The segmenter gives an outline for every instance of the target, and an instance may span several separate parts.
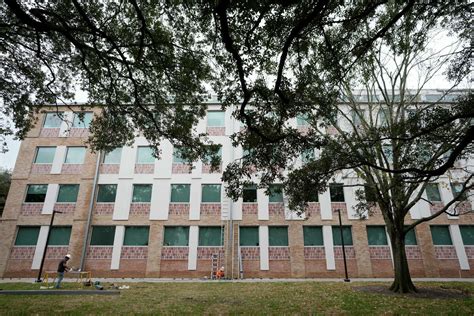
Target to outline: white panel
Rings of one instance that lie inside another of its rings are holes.
[[[48,184],[46,195],[42,210],[42,214],[52,214],[53,212],[54,206],[56,202],[59,188],[59,184]]]
[[[161,143],[160,147],[161,151],[161,156],[159,160],[155,160],[155,164],[154,173],[155,178],[171,178],[172,172],[173,147],[170,142],[165,140]]]
[[[119,174],[119,178],[132,178],[134,173],[134,169],[136,157],[136,147],[123,146],[122,150],[120,166]]]
[[[50,174],[60,174],[61,172],[62,166],[65,159],[67,148],[66,146],[58,146],[57,148],[56,146],[55,154]]]
[[[265,189],[257,189],[257,193],[258,211],[258,220],[269,220],[269,210],[268,206],[269,202],[269,196],[265,194]]]
[[[228,197],[227,196],[225,192],[225,188],[224,184],[221,184],[221,220],[228,220],[232,219],[230,217],[231,209],[233,206],[233,201]]]
[[[233,220],[242,220],[242,210],[243,200],[244,199],[240,198],[235,202],[234,201],[232,212]]]
[[[191,177],[194,178],[201,178],[202,176],[202,162],[200,159],[199,161],[193,162],[193,167]]]
[[[334,249],[332,231],[332,226],[326,225],[322,227],[323,236],[323,240],[325,251],[326,262],[327,270],[335,270],[335,262]]]
[[[123,243],[125,232],[125,226],[116,226],[115,231],[114,241],[112,254],[111,265],[110,269],[113,270],[118,270],[120,265],[121,250],[122,250]]]
[[[41,263],[44,251],[46,245],[46,241],[49,229],[49,226],[41,226],[40,229],[37,242],[33,259],[31,269],[35,270],[40,268]]]
[[[326,191],[319,195],[320,206],[321,210],[321,219],[324,220],[331,220],[332,218],[332,212],[330,194],[329,189],[326,190]]]
[[[234,133],[234,124],[232,116],[232,108],[228,108],[225,113],[225,135],[230,135]]]
[[[234,148],[232,147],[231,142],[229,138],[225,138],[221,141],[222,149],[222,163],[223,171],[229,163],[232,162],[233,158],[233,152]]]
[[[133,188],[132,179],[120,179],[117,186],[116,199],[114,205],[113,220],[128,220],[131,202],[132,198]]]
[[[260,270],[269,270],[269,233],[268,226],[259,226],[259,236],[260,258]]]
[[[470,267],[465,248],[462,238],[460,230],[459,225],[449,225],[451,236],[459,262],[461,270],[470,270]]]
[[[170,190],[170,180],[154,180],[153,183],[151,202],[150,209],[150,220],[167,220],[168,218],[170,198],[171,194]]]
[[[74,113],[71,111],[68,111],[64,112],[64,118],[62,122],[61,123],[59,135],[59,137],[67,137],[69,133],[70,128],[72,127],[73,117]]]
[[[196,130],[197,134],[199,134],[206,133],[207,121],[207,115],[203,118],[199,119],[199,120],[196,126]]]
[[[190,204],[189,219],[192,220],[198,220],[200,219],[200,215],[201,193],[202,189],[201,186],[201,180],[197,179],[193,179],[192,181],[191,179],[190,196]]]
[[[394,267],[394,263],[393,256],[391,240],[389,234],[388,234],[386,226],[385,227],[386,236],[387,240],[390,253],[391,263],[392,261],[392,267]]]
[[[426,200],[420,200],[416,203],[415,207],[417,207],[420,215],[422,217],[428,217],[431,215],[430,204],[430,203],[426,201],[427,199],[426,192],[423,192],[422,197]]]
[[[438,186],[440,193],[442,201],[445,205],[452,201],[454,198],[454,196],[451,190],[450,184],[447,180],[446,182],[440,182]],[[450,213],[454,213],[455,205],[457,203],[455,203],[449,207],[447,211]],[[447,215],[448,219],[457,219],[460,217],[458,216],[453,216]]]
[[[350,219],[359,219],[359,217],[356,212],[355,209],[356,204],[357,206],[357,202],[355,192],[358,189],[354,187],[345,187],[343,188],[344,192],[344,194],[347,210],[349,220]]]
[[[190,226],[189,233],[189,239],[188,260],[188,270],[196,270],[197,264],[197,252],[198,244],[199,230],[199,226]]]

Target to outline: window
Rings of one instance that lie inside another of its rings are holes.
[[[463,190],[463,184],[461,183],[451,183],[452,195],[453,193],[454,198],[457,198],[462,190]],[[459,201],[464,201],[467,199],[466,194],[467,193],[463,193],[461,197],[460,196]]]
[[[225,112],[221,111],[208,111],[207,114],[207,126],[210,127],[224,127],[225,125]]]
[[[388,162],[391,163],[393,162],[393,153],[392,146],[389,144],[383,144],[382,147],[383,154]]]
[[[342,226],[342,230],[344,241],[344,245],[348,245],[349,246],[353,245],[352,236],[351,226]],[[333,243],[336,247],[342,245],[341,236],[341,231],[339,226],[332,226]]]
[[[417,245],[417,241],[415,231],[416,230],[412,229],[406,233],[405,236],[405,245]]]
[[[172,184],[171,187],[171,202],[174,203],[189,203],[190,199],[190,184]]]
[[[343,184],[335,183],[329,185],[330,192],[330,196],[331,202],[343,202],[345,201],[344,197]]]
[[[115,148],[115,149],[105,154],[103,162],[105,164],[120,164],[122,148]]]
[[[433,225],[435,226],[430,226],[433,243],[435,245],[452,245],[452,242],[449,230],[449,227],[446,225]]]
[[[246,203],[253,203],[257,202],[257,190],[256,185],[248,185],[250,186],[245,186],[243,189],[243,202]]]
[[[57,202],[62,203],[73,203],[77,202],[77,198],[78,194],[79,186],[78,184],[63,184],[59,185],[59,190],[57,198]]]
[[[54,159],[56,148],[57,147],[37,147],[36,157],[35,158],[34,163],[39,164],[52,164]]]
[[[90,245],[95,246],[113,246],[114,242],[115,232],[115,226],[93,226],[92,229],[92,233],[91,238]]]
[[[437,202],[442,201],[438,185],[437,183],[428,183],[426,187],[426,192],[428,200],[432,202]]]
[[[74,115],[73,123],[72,127],[77,128],[89,128],[91,122],[93,117],[93,113],[91,112],[75,112]]]
[[[45,128],[60,128],[62,121],[62,119],[58,116],[63,114],[61,113],[55,113],[49,112],[51,113],[47,113],[45,119],[43,126]]]
[[[388,122],[389,112],[387,108],[381,108],[378,112],[377,117],[377,121],[379,125],[384,127],[388,126]]]
[[[365,113],[365,111],[360,109],[356,110],[351,110],[351,114],[352,124],[355,126],[361,126],[362,124],[362,119],[364,119]]]
[[[133,191],[132,202],[135,203],[147,203],[151,202],[152,186],[151,184],[136,184],[134,185],[133,186]]]
[[[303,226],[304,246],[322,246],[324,245],[323,238],[322,227],[320,226]]]
[[[257,227],[240,227],[240,246],[259,246],[259,228]]]
[[[164,246],[188,246],[189,236],[189,226],[165,226],[164,235]]]
[[[40,203],[44,202],[46,195],[48,185],[44,184],[40,185],[28,185],[27,190],[26,199],[25,197],[25,202],[30,203]]]
[[[319,194],[316,192],[314,192],[314,194],[313,192],[307,202],[319,202]]]
[[[203,158],[203,163],[206,164],[210,164],[211,162],[212,157],[209,153],[209,155],[205,155]],[[222,146],[219,146],[219,148],[216,154],[217,158],[218,156],[219,161],[222,161]]]
[[[67,147],[67,152],[65,160],[65,164],[82,164],[84,163],[85,151],[85,147]]]
[[[306,149],[301,155],[301,159],[303,164],[306,164],[314,160],[315,158],[314,150],[312,149]]]
[[[366,201],[369,202],[376,202],[377,200],[376,196],[376,192],[375,188],[372,187],[368,185],[364,185],[365,195]]]
[[[115,202],[117,185],[115,184],[100,184],[98,189],[97,202],[107,203],[111,203]]]
[[[305,114],[301,114],[297,116],[297,126],[307,126],[309,125],[308,120],[308,116]]]
[[[371,246],[384,245],[388,245],[386,232],[384,226],[367,226],[368,245]]]
[[[288,246],[288,227],[286,226],[270,226],[269,229],[269,246]]]
[[[23,226],[18,228],[18,230],[15,242],[15,246],[36,246],[40,229],[40,227],[38,226]]]
[[[139,146],[137,149],[137,159],[136,163],[139,164],[153,164],[154,162],[153,150],[152,149],[150,146]]]
[[[149,227],[147,226],[129,226],[125,228],[125,233],[123,245],[126,246],[148,246],[149,232]]]
[[[222,231],[221,227],[214,227],[210,226],[212,227],[199,227],[199,246],[222,246],[223,244],[222,235]]]
[[[220,203],[221,201],[221,185],[219,184],[203,184],[202,187],[202,203],[213,203],[217,202]]]
[[[470,246],[474,245],[474,225],[459,225],[462,238],[464,245],[468,245]]]
[[[190,162],[186,159],[182,157],[182,150],[179,148],[175,147],[173,151],[173,163],[182,164],[189,164]]]
[[[54,226],[56,227],[52,227],[48,243],[49,246],[60,246],[69,245],[70,238],[71,232],[71,226]]]
[[[270,192],[269,201],[270,203],[281,202],[279,203],[283,202],[283,196],[282,185],[280,184],[272,184],[274,185],[270,185]]]

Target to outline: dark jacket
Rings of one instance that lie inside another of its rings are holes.
[[[58,266],[58,268],[57,272],[65,272],[67,269],[67,264],[66,266],[67,261],[68,260],[64,259],[62,260],[61,260]]]

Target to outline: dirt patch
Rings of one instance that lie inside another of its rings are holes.
[[[417,293],[413,293],[401,294],[390,291],[388,286],[374,285],[367,286],[353,286],[352,289],[356,291],[368,293],[382,294],[386,295],[395,296],[416,298],[437,299],[464,299],[469,298],[472,296],[470,292],[466,290],[464,291],[459,289],[444,287],[417,287],[418,291]]]

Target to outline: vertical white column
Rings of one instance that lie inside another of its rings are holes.
[[[258,213],[258,220],[269,220],[269,206],[268,208],[269,202],[269,196],[267,195],[266,194],[264,189],[257,189],[257,193]]]
[[[171,194],[170,180],[166,179],[160,179],[158,180],[154,180],[153,183],[152,194],[150,208],[150,220],[168,220],[170,198]]]
[[[227,108],[225,112],[225,135],[228,135],[226,136],[233,134],[234,130],[234,124],[232,116],[232,108]]]
[[[454,198],[453,192],[452,192],[449,181],[444,181],[439,183],[438,188],[439,188],[442,201],[445,205],[452,201]],[[455,205],[455,203],[448,208],[448,212],[450,213],[454,213]],[[459,217],[460,216],[455,216],[447,215],[448,219],[458,219]]]
[[[169,141],[166,140],[161,143],[160,147],[161,151],[161,155],[160,159],[155,159],[154,178],[171,178],[172,172],[172,163],[173,147]]]
[[[193,166],[191,176],[193,178],[201,178],[202,176],[202,162],[203,161],[199,160],[195,162],[193,162]]]
[[[327,270],[335,270],[335,262],[334,249],[332,231],[332,226],[328,225],[324,225],[322,228],[323,236],[323,240],[325,252]]]
[[[351,219],[359,219],[359,217],[356,212],[355,209],[356,204],[357,206],[357,202],[355,193],[356,189],[353,187],[343,187],[345,200],[346,204],[348,218]]]
[[[200,220],[200,215],[201,195],[201,190],[202,192],[201,184],[201,180],[199,179],[192,179],[191,181],[190,192],[190,203],[189,220]]]
[[[59,135],[59,137],[67,137],[69,133],[69,131],[72,126],[73,119],[73,115],[74,115],[72,111],[67,111],[65,112],[64,113],[64,118],[62,122],[61,123]]]
[[[136,153],[137,149],[135,146],[131,147],[125,145],[122,149],[121,159],[119,173],[119,178],[132,178],[134,173],[134,169],[136,157]]]
[[[393,256],[391,240],[389,234],[388,234],[386,226],[385,227],[385,231],[388,245],[390,253],[391,263],[392,261],[392,267],[394,267],[394,263]]]
[[[115,231],[114,241],[112,253],[111,265],[110,269],[113,270],[118,270],[120,265],[121,251],[122,249],[125,232],[125,226],[116,226]]]
[[[66,153],[67,151],[67,147],[65,146],[58,146],[56,148],[54,157],[51,170],[50,173],[53,174],[60,174],[61,172],[62,166],[65,160]]]
[[[40,268],[41,263],[46,245],[46,241],[49,229],[49,226],[41,226],[40,229],[36,246],[32,263],[31,269],[35,270]]]
[[[48,186],[45,199],[42,210],[42,214],[52,214],[53,212],[54,206],[56,202],[59,189],[59,184],[48,184]]]
[[[465,248],[462,238],[460,230],[459,225],[449,225],[449,229],[451,234],[451,236],[459,262],[459,263],[461,270],[470,270],[470,267]]]
[[[196,130],[197,134],[206,133],[207,121],[207,115],[203,118],[199,119],[197,124],[196,126]]]
[[[188,261],[188,270],[196,270],[197,264],[197,250],[198,246],[199,230],[199,226],[190,226],[189,233],[189,240]]]
[[[243,200],[244,199],[240,198],[235,202],[234,203],[232,213],[233,220],[242,220],[243,215],[241,214],[243,213],[242,210]]]
[[[269,231],[268,226],[259,226],[259,236],[260,258],[260,270],[269,270]]]
[[[319,195],[321,214],[321,219],[324,220],[331,220],[332,218],[332,212],[330,194],[329,189],[326,190],[326,191]]]
[[[132,200],[133,186],[132,179],[119,179],[117,187],[116,198],[114,205],[113,220],[128,220],[130,208],[131,200]]]

